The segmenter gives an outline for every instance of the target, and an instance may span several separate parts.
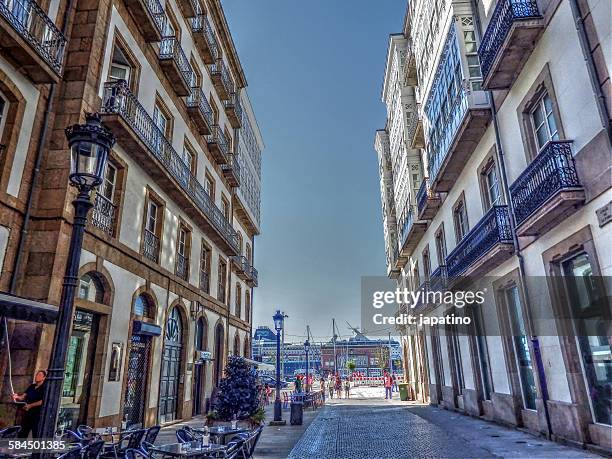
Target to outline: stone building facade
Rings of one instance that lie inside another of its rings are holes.
[[[478,286],[485,294],[484,304],[465,308],[461,313],[471,319],[467,330],[452,326],[398,326],[404,345],[406,377],[421,398],[439,406],[526,429],[559,440],[609,450],[612,440],[612,324],[610,320],[611,230],[611,115],[610,52],[612,45],[609,2],[590,0],[480,0],[472,2],[452,0],[408,1],[403,33],[390,36],[382,99],[389,113],[385,129],[376,132],[375,147],[379,160],[389,276],[409,290],[454,292]],[[426,302],[415,305],[401,304],[398,311],[435,317],[458,312],[457,306]],[[396,166],[403,160],[415,166],[414,179]],[[406,159],[398,160],[393,145],[401,137]],[[578,318],[587,319],[583,329],[575,329]],[[395,132],[395,119],[403,122],[400,135]],[[415,211],[403,212],[407,205]]]
[[[229,354],[250,356],[253,293],[258,281],[254,261],[255,236],[260,233],[260,199],[262,139],[246,90],[247,82],[219,0],[52,0],[39,3],[29,0],[20,2],[0,1],[0,141],[1,147],[0,235],[1,291],[58,305],[72,227],[74,190],[68,186],[69,157],[64,128],[84,121],[85,112],[100,112],[103,123],[118,138],[89,218],[81,256],[80,279],[59,422],[65,426],[85,423],[92,426],[120,425],[121,420],[146,426],[171,422],[205,412]],[[0,352],[0,399],[9,400],[11,382],[20,391],[30,382],[36,369],[46,368],[53,336],[53,326],[10,320],[7,327],[13,375],[8,375],[8,353]],[[9,404],[0,405],[0,425],[13,424],[14,410]]]

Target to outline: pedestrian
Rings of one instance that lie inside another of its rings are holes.
[[[295,385],[295,390],[297,393],[301,393],[302,391],[302,375],[300,374],[298,374],[296,378]]]
[[[345,398],[348,399],[350,396],[350,380],[347,378],[344,383]]]
[[[323,376],[321,375],[319,382],[319,389],[321,392],[323,402],[325,402],[326,394],[326,389],[325,380]]]
[[[17,403],[23,404],[22,409],[23,412],[21,422],[21,428],[19,432],[19,438],[27,438],[31,432],[33,438],[38,438],[38,429],[45,390],[45,381],[47,374],[45,370],[40,370],[35,374],[34,383],[29,386],[26,391],[20,394],[14,393],[12,395],[13,400]]]
[[[389,374],[389,373],[385,371],[383,381],[384,381],[385,393],[385,399],[392,399],[392,389],[393,383],[392,378]]]
[[[265,385],[265,405],[269,405],[270,403],[270,397],[272,393],[272,390],[269,384],[267,382]]]
[[[334,392],[334,380],[332,376],[330,375],[328,379],[328,389],[330,398],[332,398],[333,400]]]
[[[335,383],[335,389],[336,395],[338,399],[342,398],[342,382],[340,377],[338,373],[336,376]]]
[[[392,376],[393,390],[394,392],[398,392],[397,378],[395,374],[393,372]]]

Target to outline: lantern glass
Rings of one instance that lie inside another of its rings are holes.
[[[71,147],[71,174],[70,178],[73,183],[78,186],[82,186],[93,187],[99,185],[102,181],[104,176],[107,160],[106,162],[108,150],[103,146],[89,141],[81,140],[73,143]]]
[[[281,331],[283,328],[283,324],[284,318],[283,314],[279,311],[277,311],[273,318],[276,331]]]

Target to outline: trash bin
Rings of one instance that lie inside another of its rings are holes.
[[[408,401],[409,399],[409,384],[407,383],[398,383],[400,398],[401,401]]]
[[[302,425],[303,421],[303,402],[291,402],[290,407],[290,425]]]

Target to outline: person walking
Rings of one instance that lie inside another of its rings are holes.
[[[327,385],[329,393],[330,398],[333,399],[334,393],[334,378],[330,375],[328,379]]]
[[[302,375],[300,374],[298,374],[295,381],[295,390],[297,393],[301,393],[302,391]]]
[[[45,381],[47,374],[45,370],[40,370],[35,374],[34,383],[29,386],[22,394],[13,393],[12,396],[14,402],[23,404],[22,408],[23,412],[21,423],[21,429],[19,432],[19,438],[27,438],[31,432],[33,438],[38,438],[38,429],[45,390]]]
[[[345,397],[347,400],[350,396],[350,381],[347,377],[344,383],[344,387]]]
[[[338,373],[336,376],[335,383],[335,390],[337,398],[340,399],[342,398],[342,382],[340,377]]]
[[[270,404],[270,397],[272,393],[272,390],[269,384],[267,382],[265,385],[265,404],[266,406]]]
[[[389,373],[385,371],[383,381],[384,381],[385,395],[385,399],[392,399],[392,389],[393,383],[392,378],[389,374]]]

